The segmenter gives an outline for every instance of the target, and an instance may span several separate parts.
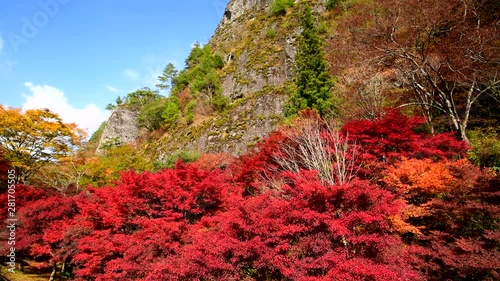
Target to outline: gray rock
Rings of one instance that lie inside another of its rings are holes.
[[[219,29],[225,25],[233,22],[243,15],[253,10],[262,10],[267,8],[274,0],[233,0],[228,3],[225,10],[224,16],[219,25]]]
[[[138,124],[136,120],[138,114],[132,111],[121,106],[117,106],[109,118],[106,126],[103,132],[100,140],[99,145],[96,151],[97,154],[101,154],[104,152],[100,147],[110,141],[117,141],[123,144],[135,144],[139,136],[139,128]]]
[[[206,153],[228,152],[236,155],[244,153],[261,139],[276,129],[284,118],[283,113],[283,108],[288,97],[284,89],[287,81],[293,78],[294,74],[296,51],[296,39],[301,31],[298,21],[298,9],[294,8],[293,13],[289,13],[286,24],[282,22],[282,18],[270,15],[269,6],[275,0],[231,0],[226,7],[223,17],[209,43],[214,51],[225,58],[226,65],[222,72],[221,83],[223,95],[231,100],[230,110],[209,118],[201,123],[191,125],[164,136],[158,143],[158,147],[152,154],[161,161],[167,158],[169,154],[179,150],[190,150]],[[312,1],[315,11],[322,11],[325,0]],[[275,35],[269,36],[267,30],[276,30]],[[185,131],[192,131],[188,136]]]

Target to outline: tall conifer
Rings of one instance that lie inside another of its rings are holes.
[[[332,78],[328,72],[328,64],[324,58],[324,54],[322,48],[322,41],[319,35],[316,25],[316,20],[312,13],[311,8],[307,5],[304,9],[301,16],[301,25],[303,30],[298,39],[298,45],[296,59],[296,75],[294,80],[295,88],[288,102],[287,111],[287,115],[293,115],[298,111],[309,107],[318,110],[321,116],[331,116],[335,110],[335,105],[331,90],[333,86],[333,82]]]

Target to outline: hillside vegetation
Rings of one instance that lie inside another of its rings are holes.
[[[208,44],[195,44],[182,69],[167,63],[155,89],[143,88],[118,98],[106,108],[131,120],[139,134],[131,141],[111,132],[117,125],[112,117],[87,141],[75,125],[62,123],[57,115],[45,110],[27,112],[0,107],[0,175],[4,192],[0,196],[2,213],[7,214],[16,208],[15,254],[17,266],[23,261],[39,265],[41,275],[51,271],[51,280],[280,280],[500,280],[500,131],[497,125],[500,120],[500,5],[494,0],[451,0],[444,3],[433,0],[299,0],[233,0],[228,4],[224,17]],[[8,243],[2,243],[0,249],[5,256],[12,252]],[[0,233],[6,240],[13,231],[4,227]],[[6,275],[13,264],[4,263]]]

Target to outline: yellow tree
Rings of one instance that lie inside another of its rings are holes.
[[[81,153],[74,153],[66,157],[59,159],[59,161],[55,163],[50,163],[42,167],[37,174],[37,175],[31,178],[31,183],[37,186],[44,187],[49,187],[56,190],[63,195],[72,195],[80,192],[82,187],[83,178],[87,173],[86,156]]]
[[[0,145],[5,148],[6,152],[5,158],[10,162],[12,167],[16,170],[16,174],[20,183],[28,183],[29,179],[45,165],[52,162],[57,162],[62,158],[67,156],[76,150],[82,143],[86,134],[74,124],[65,124],[59,116],[47,109],[38,109],[23,111],[17,108],[8,108],[0,105]]]
[[[111,147],[104,149],[104,154],[96,157],[88,157],[83,165],[79,166],[84,175],[80,178],[82,186],[88,185],[99,186],[103,186],[108,185],[119,178],[121,172],[129,170],[138,171],[142,171],[153,170],[153,165],[149,159],[140,153],[138,153],[134,147],[130,145],[122,145],[115,147]]]

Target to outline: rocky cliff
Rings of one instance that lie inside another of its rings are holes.
[[[233,154],[239,154],[245,152],[264,136],[275,130],[283,118],[283,107],[287,99],[285,84],[293,75],[295,52],[295,39],[299,32],[297,15],[300,5],[290,8],[288,14],[284,16],[274,16],[268,11],[273,0],[231,0],[225,10],[224,15],[209,43],[215,52],[224,56],[226,64],[220,73],[223,95],[229,98],[231,103],[227,110],[197,125],[171,132],[159,141],[157,158],[162,159],[175,150],[193,150],[203,152],[229,152]]]
[[[170,128],[161,138],[147,141],[144,148],[151,157],[162,160],[177,151],[184,150],[196,151],[204,153],[227,152],[237,155],[245,152],[262,138],[277,128],[283,118],[283,107],[287,99],[286,84],[293,76],[296,49],[295,44],[296,37],[300,32],[298,15],[303,1],[296,1],[295,6],[288,8],[286,15],[273,15],[270,11],[270,6],[274,0],[231,0],[226,7],[223,17],[208,43],[214,52],[224,57],[225,65],[219,74],[222,87],[222,94],[229,99],[229,104],[224,111],[210,116],[206,116],[200,121],[189,125],[181,125],[175,128]],[[112,135],[104,134],[102,138],[117,136],[125,142],[137,137],[137,131],[129,127],[120,135],[117,127],[105,128]],[[308,0],[316,11],[324,6],[324,0]],[[126,134],[131,138],[125,138]]]
[[[285,22],[282,17],[274,17],[268,12],[271,0],[235,0],[229,2],[222,20],[210,41],[213,49],[226,55],[227,64],[222,79],[224,95],[234,100],[262,90],[267,86],[275,87],[282,86],[284,82],[292,76],[295,53],[294,43],[297,32],[293,26],[285,26],[291,22]]]
[[[103,146],[109,145],[124,144],[135,144],[139,136],[139,128],[138,124],[136,120],[137,116],[137,113],[121,106],[117,106],[111,115],[108,120],[105,128],[101,136],[98,147],[96,153],[99,154],[103,152]]]

